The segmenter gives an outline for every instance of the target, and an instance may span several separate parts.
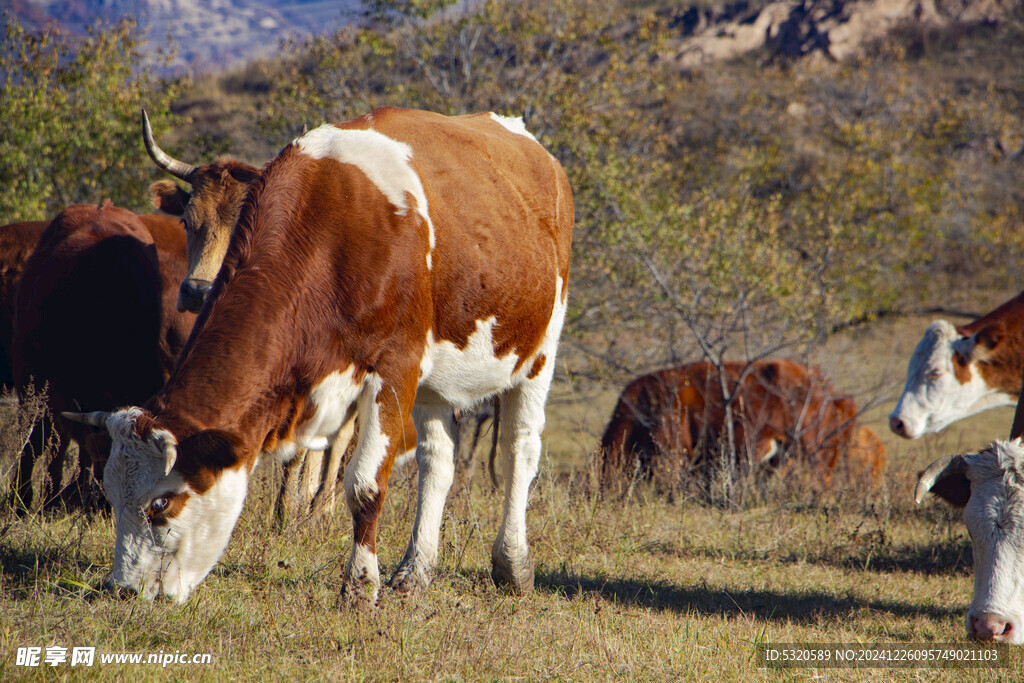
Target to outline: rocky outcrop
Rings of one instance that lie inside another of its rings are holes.
[[[678,21],[685,36],[670,55],[682,68],[693,68],[712,61],[736,58],[753,51],[763,49],[774,55],[803,55],[819,51],[836,60],[844,60],[862,53],[865,48],[896,28],[914,25],[931,28],[999,22],[1020,11],[1019,0],[780,0],[766,4],[737,3],[717,12],[691,9],[680,14]]]

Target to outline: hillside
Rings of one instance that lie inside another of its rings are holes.
[[[133,17],[149,37],[149,50],[155,50],[165,45],[168,35],[177,50],[171,68],[189,66],[217,70],[242,64],[251,59],[270,56],[278,51],[281,41],[288,39],[300,39],[342,26],[359,15],[360,0],[14,0],[10,8],[22,24],[30,28],[57,27],[78,35],[99,18],[111,22],[126,16]]]

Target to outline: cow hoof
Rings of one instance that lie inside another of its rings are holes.
[[[376,587],[371,584],[365,583],[353,583],[349,581],[345,581],[341,589],[340,596],[340,608],[344,609],[364,611],[373,609],[377,607],[379,602],[379,592]]]
[[[412,565],[403,563],[390,580],[388,585],[394,592],[404,598],[414,597],[419,595],[426,591],[431,582],[431,578],[428,573],[419,571]]]
[[[522,596],[532,592],[534,585],[534,568],[527,554],[518,561],[511,561],[507,558],[492,554],[492,580],[498,588],[508,590],[515,595]]]

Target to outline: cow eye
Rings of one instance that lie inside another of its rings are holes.
[[[152,501],[149,506],[149,514],[157,514],[161,513],[167,509],[169,502],[169,497],[163,496]]]
[[[930,371],[927,375],[927,380],[932,381],[939,379],[943,374],[943,370],[936,369]]]

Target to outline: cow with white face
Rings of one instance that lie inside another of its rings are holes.
[[[532,589],[534,574],[527,541],[526,511],[529,488],[538,468],[545,404],[565,310],[573,216],[572,194],[562,166],[527,132],[521,121],[488,114],[452,117],[411,110],[383,108],[343,124],[322,126],[291,143],[261,171],[243,204],[221,268],[178,363],[164,387],[142,407],[78,417],[106,426],[114,442],[104,484],[118,520],[115,565],[109,583],[149,597],[164,595],[183,602],[222,554],[241,510],[249,476],[261,452],[287,461],[300,449],[323,449],[355,411],[360,423],[358,444],[345,476],[345,498],[353,517],[353,547],[344,576],[347,595],[354,601],[376,600],[380,583],[376,544],[377,525],[395,456],[415,447],[419,473],[417,515],[405,555],[390,583],[401,594],[423,590],[430,582],[437,557],[444,502],[453,479],[456,429],[452,411],[470,409],[493,396],[501,396],[501,449],[506,477],[504,511],[492,552],[493,581],[521,594]]]
[[[1011,441],[997,441],[981,452],[949,456],[935,461],[920,476],[914,495],[919,504],[929,491],[955,506],[963,508],[963,517],[972,538],[974,566],[974,594],[966,620],[967,634],[975,639],[1024,645],[1024,445],[1019,438]]]
[[[1021,380],[1024,369],[1024,292],[994,310],[969,324],[957,327],[944,320],[935,321],[928,328],[909,361],[905,388],[889,419],[890,429],[899,436],[914,439],[928,433],[938,432],[953,422],[991,408],[1015,404],[1021,391]]]

